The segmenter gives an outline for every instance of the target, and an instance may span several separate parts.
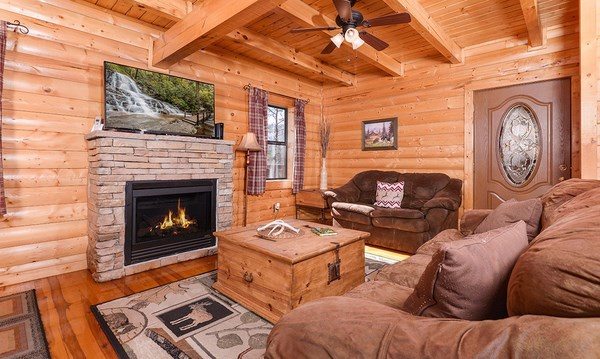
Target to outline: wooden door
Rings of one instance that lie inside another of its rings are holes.
[[[537,197],[546,192],[552,185],[570,177],[571,171],[571,102],[570,79],[554,80],[474,92],[474,208],[494,208],[499,204],[512,198],[520,200]]]

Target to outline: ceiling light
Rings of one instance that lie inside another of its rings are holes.
[[[340,48],[344,40],[344,36],[341,34],[337,34],[336,36],[332,37],[331,36],[331,41],[334,43],[337,48]]]
[[[349,28],[345,33],[344,37],[347,42],[352,43],[357,39],[359,39],[359,31],[354,28]]]
[[[358,38],[352,42],[352,46],[355,51],[357,49],[365,43],[360,37]]]

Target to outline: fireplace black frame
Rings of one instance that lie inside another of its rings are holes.
[[[216,246],[216,239],[213,233],[216,229],[216,219],[217,179],[200,179],[198,180],[167,180],[145,181],[134,181],[126,182],[125,191],[125,244],[124,249],[125,265],[130,265],[189,251]],[[211,192],[211,214],[210,233],[197,238],[183,240],[179,239],[168,240],[164,239],[135,244],[136,227],[134,210],[137,198],[149,196],[194,193],[199,192]]]

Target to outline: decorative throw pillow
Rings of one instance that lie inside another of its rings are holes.
[[[512,199],[501,204],[488,215],[477,227],[474,231],[475,234],[487,232],[491,230],[499,228],[521,221],[526,221],[528,241],[532,241],[539,232],[542,210],[542,204],[540,198],[535,198],[530,200],[518,201]]]
[[[404,196],[404,182],[390,183],[383,182],[377,181],[376,200],[374,204],[376,206],[386,208],[401,208],[401,203]]]
[[[506,303],[508,282],[512,270],[517,260],[528,245],[525,222],[520,222],[484,233],[469,236],[464,239],[443,244],[427,266],[413,292],[404,304],[404,310],[414,315],[430,317],[453,318],[472,320],[498,319],[507,316]]]

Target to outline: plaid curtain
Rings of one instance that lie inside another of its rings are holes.
[[[251,87],[249,93],[249,131],[255,134],[258,142],[263,150],[258,152],[251,152],[249,157],[250,161],[247,171],[247,192],[251,195],[260,195],[265,192],[267,173],[267,123],[268,101],[268,92],[257,88]]]
[[[306,102],[297,98],[294,103],[295,107],[295,115],[294,119],[295,123],[295,130],[296,144],[294,168],[293,187],[293,194],[298,193],[304,186],[304,166],[305,160],[306,138],[305,108]]]
[[[2,140],[2,98],[3,80],[4,64],[6,48],[6,35],[7,27],[5,21],[0,21],[0,216],[6,215],[6,202],[5,197],[3,176],[2,143],[1,138]]]

